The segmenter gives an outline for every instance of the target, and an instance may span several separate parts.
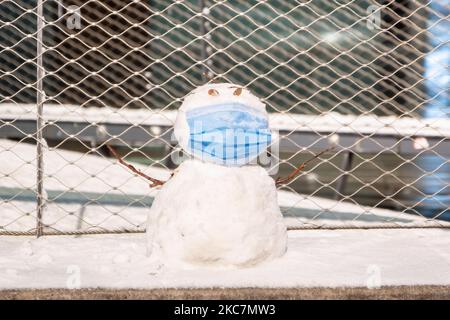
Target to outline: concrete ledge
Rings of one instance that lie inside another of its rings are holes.
[[[177,289],[173,288],[165,289],[114,289],[98,288],[73,290],[65,289],[36,289],[6,290],[0,291],[0,299],[6,300],[23,299],[29,300],[40,299],[187,299],[275,299],[396,299],[429,299],[450,300],[450,286],[389,286],[376,289],[370,289],[361,287],[351,288],[344,287],[336,288],[233,288]]]

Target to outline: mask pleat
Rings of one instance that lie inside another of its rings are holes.
[[[251,109],[233,105],[227,111],[227,106],[220,106],[220,108],[204,108],[209,109],[188,113],[187,119],[190,130],[189,150],[195,156],[204,160],[226,165],[241,165],[249,162],[256,157],[267,148],[271,141],[271,133],[268,127],[267,119],[259,113],[254,113]]]

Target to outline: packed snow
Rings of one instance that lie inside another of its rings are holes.
[[[187,160],[181,164],[176,173],[162,188],[152,205],[147,226],[148,244],[151,251],[174,263],[181,262],[226,266],[231,265],[240,266],[251,265],[283,255],[286,250],[286,228],[278,205],[276,188],[274,181],[263,168],[258,166],[226,167],[214,164],[204,163],[198,160]]]
[[[305,230],[288,232],[288,250],[284,256],[249,268],[231,268],[213,269],[205,267],[183,268],[168,265],[153,257],[146,257],[146,238],[144,234],[95,235],[78,237],[68,236],[49,236],[41,238],[4,236],[0,237],[0,288],[93,288],[97,287],[118,288],[259,287],[317,287],[360,286],[372,288],[393,285],[450,285],[450,231],[439,229],[414,229],[408,230]]]

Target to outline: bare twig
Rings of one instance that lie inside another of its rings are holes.
[[[151,177],[145,174],[141,171],[130,164],[125,162],[117,153],[112,147],[107,144],[105,145],[112,154],[119,162],[120,163],[128,168],[133,172],[143,177],[151,182],[149,186],[151,188],[162,185],[167,181],[162,181]]]
[[[276,179],[276,186],[278,186],[282,184],[287,184],[285,183],[289,182],[299,174],[306,165],[323,154],[336,148],[333,146],[322,151],[315,155],[311,158],[302,163],[296,168],[286,177],[282,178],[280,177]]]

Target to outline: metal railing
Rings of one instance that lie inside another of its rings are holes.
[[[105,145],[114,146],[127,160],[141,163],[142,171],[161,177],[168,176],[176,166],[172,156],[180,151],[171,135],[176,111],[187,92],[209,81],[231,82],[247,87],[266,103],[272,128],[278,132],[276,165],[266,169],[274,175],[284,175],[304,159],[333,144],[336,148],[307,167],[302,175],[280,188],[279,202],[290,228],[328,228],[449,227],[450,186],[449,53],[450,8],[446,1],[367,0],[241,1],[188,0],[184,1],[103,1],[59,0],[9,1],[1,0],[0,10],[0,234],[51,234],[143,231],[145,226],[146,216],[156,192],[115,162]]]

